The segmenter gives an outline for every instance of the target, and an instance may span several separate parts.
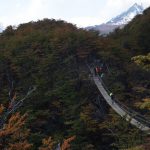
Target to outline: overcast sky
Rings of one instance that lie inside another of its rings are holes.
[[[4,27],[10,25],[17,25],[21,23],[32,21],[32,20],[35,21],[39,19],[48,18],[61,19],[71,23],[75,24],[79,27],[83,27],[91,25],[95,25],[103,23],[109,20],[127,9],[135,3],[142,4],[145,8],[149,6],[150,6],[150,0],[0,0],[0,22]]]

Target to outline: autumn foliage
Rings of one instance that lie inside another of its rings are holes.
[[[7,149],[8,150],[30,150],[32,147],[32,143],[31,145],[28,141],[28,137],[30,133],[30,130],[25,127],[25,125],[27,118],[27,114],[21,115],[17,112],[10,117],[7,122],[0,131],[0,149],[3,150]],[[42,141],[42,146],[38,149],[41,150],[54,150],[54,149],[56,146],[57,142],[56,142],[50,137],[48,138],[44,138]],[[64,140],[61,146],[60,145],[61,150],[68,150],[70,147],[70,142],[72,142],[75,138],[75,136],[73,136],[69,138]],[[1,105],[0,110],[1,114],[2,113],[4,109],[3,105]]]
[[[42,150],[55,149],[58,145],[63,150],[68,149],[73,138],[66,139],[62,142],[63,137],[69,137],[69,135],[76,135],[76,144],[73,143],[70,149],[76,150],[119,149],[126,149],[140,145],[145,140],[139,137],[144,135],[116,115],[105,102],[101,94],[97,89],[95,85],[91,80],[86,62],[92,63],[98,60],[105,66],[106,71],[103,79],[109,91],[114,93],[114,96],[123,104],[145,116],[150,117],[150,105],[149,94],[150,82],[149,61],[150,39],[150,22],[149,24],[150,8],[135,19],[121,30],[119,30],[106,37],[100,36],[99,32],[84,30],[62,20],[46,19],[40,20],[36,22],[31,22],[19,25],[15,28],[11,26],[7,27],[0,35],[0,98],[5,107],[0,106],[0,114],[14,110],[21,106],[20,113],[15,113],[8,116],[0,131],[0,149],[38,149]],[[26,95],[26,91],[35,85],[38,89],[27,100],[15,107],[18,102]],[[19,115],[25,112],[29,112],[28,120],[26,124],[26,115]],[[8,91],[11,91],[8,102]],[[135,107],[136,103],[141,104]],[[26,127],[30,127],[30,131]]]
[[[27,115],[28,114],[21,115],[17,112],[18,113],[13,114],[4,125],[2,129],[0,129],[0,149],[15,150],[30,150],[32,146],[27,140],[30,132],[25,126]],[[3,108],[2,106],[0,110],[4,109]]]
[[[64,141],[61,147],[61,150],[68,150],[70,147],[70,141],[71,143],[74,139],[75,141],[76,136],[73,136],[69,138],[64,140]]]
[[[43,139],[42,142],[42,146],[38,149],[41,150],[53,150],[53,149],[56,144],[56,142],[50,137]]]

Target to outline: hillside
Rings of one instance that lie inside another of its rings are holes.
[[[37,149],[41,144],[42,139],[49,136],[53,137],[57,143],[64,139],[75,135],[76,139],[71,143],[71,150],[97,150],[126,149],[135,146],[142,145],[148,136],[131,125],[122,118],[117,115],[106,103],[94,84],[90,79],[89,71],[86,65],[87,61],[100,60],[103,64],[108,66],[109,72],[105,73],[104,80],[107,86],[121,102],[149,118],[150,114],[147,107],[141,107],[143,100],[148,99],[150,94],[150,74],[149,69],[145,68],[149,63],[147,60],[142,66],[135,62],[142,60],[137,55],[147,55],[150,49],[149,38],[149,19],[150,13],[148,8],[143,15],[138,16],[128,25],[123,30],[119,30],[107,37],[100,37],[98,33],[94,31],[86,31],[82,29],[78,29],[73,25],[60,20],[59,21],[46,19],[40,21],[21,24],[16,30],[11,26],[7,27],[0,35],[0,92],[1,102],[6,108],[8,105],[8,93],[12,87],[14,92],[13,99],[15,96],[16,101],[20,99],[25,95],[29,88],[36,86],[36,91],[27,98],[18,110],[22,113],[28,112],[26,128],[31,129],[28,141],[33,144],[32,149]],[[97,104],[97,98],[101,104]],[[8,139],[4,137],[5,141]],[[12,81],[14,86],[11,85]],[[142,28],[143,24],[145,28]]]
[[[116,34],[115,32],[114,35],[116,37],[112,37],[118,39],[118,44],[120,40],[121,45],[119,46],[121,46],[128,49],[133,49],[131,50],[138,54],[147,53],[150,51],[149,42],[149,37],[148,33],[150,32],[150,25],[148,23],[150,20],[150,8],[149,8],[143,12],[143,15],[139,15],[133,19],[133,21],[129,24],[125,26],[123,30],[116,30]]]

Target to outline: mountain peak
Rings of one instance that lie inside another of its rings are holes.
[[[142,7],[143,8],[142,4],[140,5],[136,3],[134,3],[133,6],[130,7],[136,7],[141,8]]]
[[[136,3],[135,2],[133,6],[135,7],[140,6],[140,5]]]
[[[127,10],[129,11],[137,11],[137,14],[143,12],[144,9],[143,6],[136,3]]]
[[[126,11],[122,13],[116,17],[111,19],[111,20],[106,23],[106,24],[113,25],[121,25],[126,24],[132,20],[136,15],[141,14],[142,14],[143,10],[144,10],[143,6],[136,3],[134,4]]]
[[[101,34],[107,34],[114,31],[117,28],[122,28],[132,20],[136,15],[141,14],[142,14],[144,10],[143,6],[136,3],[134,3],[131,7],[127,8],[129,9],[125,11],[119,15],[113,18],[109,21],[105,23],[102,24],[89,27],[87,27],[88,30],[91,29],[97,30],[101,32]]]

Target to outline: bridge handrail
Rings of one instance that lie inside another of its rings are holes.
[[[114,101],[118,104],[119,104],[120,107],[126,112],[132,116],[137,118],[140,119],[140,120],[145,122],[149,124],[150,126],[150,123],[145,117],[133,110],[128,107],[122,103],[118,100],[116,99],[118,98],[114,98]],[[105,89],[106,87],[106,86],[101,78],[99,77],[100,82],[101,82],[104,87]],[[106,89],[106,91],[107,91],[107,90]]]
[[[150,128],[150,121],[140,114],[133,110],[128,107],[115,98],[114,101],[119,107],[123,110],[130,116],[132,117],[130,118],[134,118],[139,121],[146,125],[148,125]],[[109,89],[107,87],[102,79],[98,76],[98,78],[106,91],[108,92],[106,93],[110,93]],[[88,65],[89,68],[93,76],[93,73],[92,68],[96,67],[92,64],[92,66],[90,66]]]

